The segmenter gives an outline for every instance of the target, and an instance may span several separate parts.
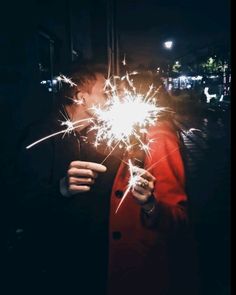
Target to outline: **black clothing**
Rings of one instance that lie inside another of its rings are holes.
[[[25,146],[40,138],[57,131],[59,124],[56,117],[38,126],[32,126],[23,142],[23,152],[19,160],[20,181],[22,188],[21,195],[17,196],[17,200],[19,216],[18,227],[23,229],[21,245],[16,250],[18,273],[29,276],[26,280],[21,277],[24,292],[35,294],[35,286],[40,285],[41,294],[95,294],[105,294],[108,258],[108,228],[110,195],[115,175],[120,162],[120,157],[112,155],[105,162],[107,172],[99,175],[89,192],[72,196],[68,198],[61,196],[59,189],[59,180],[65,176],[71,161],[81,160],[101,163],[106,156],[95,148],[92,142],[93,136],[92,132],[87,132],[89,128],[84,129],[81,133],[74,132],[61,138],[61,134],[25,151]],[[100,147],[104,151],[106,147]]]

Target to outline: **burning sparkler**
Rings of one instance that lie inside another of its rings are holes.
[[[128,185],[120,202],[115,212],[115,214],[116,214],[125,200],[131,190],[140,182],[140,178],[146,172],[141,172],[141,170],[137,169],[138,167],[134,165],[133,164],[130,158],[128,161],[129,172],[130,174]],[[179,147],[177,147],[164,156],[152,165],[147,169],[144,171],[149,171],[159,164],[160,162],[164,160],[179,149]]]
[[[157,92],[151,84],[150,88],[146,95],[137,94],[132,80],[130,76],[138,74],[136,72],[132,72],[129,76],[128,72],[124,77],[119,79],[124,80],[125,78],[131,90],[123,89],[123,95],[118,95],[116,85],[112,84],[111,77],[107,79],[104,86],[104,91],[108,94],[108,99],[105,107],[95,106],[92,109],[94,114],[94,118],[90,118],[73,122],[69,117],[64,117],[65,121],[60,121],[62,126],[66,126],[67,128],[47,136],[26,147],[28,149],[43,141],[60,134],[69,134],[77,128],[82,127],[85,121],[88,121],[93,124],[89,131],[96,130],[96,135],[94,145],[96,147],[102,143],[106,142],[108,147],[113,151],[116,147],[121,145],[126,148],[127,151],[131,149],[133,145],[138,145],[140,149],[148,153],[149,149],[149,143],[145,143],[142,139],[142,135],[146,133],[149,126],[154,125],[157,120],[159,115],[164,109],[164,108],[156,106],[155,97],[154,97]],[[64,75],[61,75],[56,78],[68,84],[72,87],[77,85]],[[76,105],[80,105],[83,103],[70,98]],[[136,144],[132,143],[135,138]]]
[[[78,85],[73,82],[72,81],[72,80],[64,75],[60,74],[57,78],[56,76],[56,79],[59,83],[64,82],[65,84],[69,84],[70,86],[71,87],[76,86]]]
[[[101,143],[105,141],[108,147],[112,148],[119,143],[128,150],[132,147],[134,138],[135,140],[135,145],[138,145],[141,150],[148,151],[149,144],[142,141],[143,134],[146,134],[149,127],[155,124],[160,114],[164,109],[163,107],[157,107],[154,99],[149,97],[153,89],[150,88],[149,92],[145,96],[140,94],[134,94],[133,92],[125,90],[123,95],[119,96],[112,90],[113,94],[107,102],[106,106],[102,108],[97,106],[92,107],[96,121],[90,130],[96,130],[96,138],[94,143],[96,147]]]
[[[166,108],[156,106],[156,95],[159,89],[155,89],[151,84],[146,94],[137,93],[131,76],[137,74],[137,71],[130,74],[126,73],[124,77],[115,77],[107,79],[104,86],[104,91],[108,97],[105,106],[93,106],[92,110],[94,115],[93,117],[73,122],[68,116],[64,116],[65,121],[60,121],[61,126],[66,126],[66,128],[38,140],[26,147],[28,149],[43,141],[60,134],[71,134],[77,128],[83,127],[84,122],[92,124],[89,132],[95,131],[95,135],[94,146],[97,147],[105,142],[110,149],[110,152],[102,162],[102,165],[118,146],[124,148],[128,155],[134,146],[145,153],[147,156],[151,155],[150,150],[150,143],[156,139],[152,139],[147,142],[144,139],[149,127],[155,125],[160,115]],[[127,188],[116,210],[116,214],[131,190],[139,182],[142,175],[133,163],[130,157],[127,164],[129,168],[130,176]],[[127,82],[129,89],[123,87],[122,92],[118,93],[115,83],[112,83],[117,79]],[[57,80],[68,84],[72,87],[77,85],[64,75],[60,75]],[[70,98],[76,105],[82,105],[82,103]],[[148,170],[153,169],[152,165]]]

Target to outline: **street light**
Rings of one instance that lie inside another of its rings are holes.
[[[164,42],[163,45],[165,49],[169,51],[173,48],[174,42],[172,40],[168,40]],[[169,89],[171,85],[169,85],[169,81],[170,77],[169,78],[170,72],[170,66],[168,62],[167,69],[167,88]],[[170,57],[167,59],[171,59]]]
[[[164,42],[164,47],[169,50],[171,50],[173,46],[173,41],[169,40]]]

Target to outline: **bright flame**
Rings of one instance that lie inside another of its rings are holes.
[[[105,109],[95,106],[93,109],[94,114],[97,119],[97,123],[91,129],[97,131],[95,145],[99,145],[99,143],[106,141],[108,146],[110,147],[114,146],[117,142],[122,143],[126,148],[130,147],[131,142],[131,138],[135,138],[139,144],[140,148],[147,151],[147,144],[143,143],[141,135],[147,133],[147,128],[150,126],[155,124],[161,111],[165,108],[155,106],[155,100],[148,98],[149,94],[146,95],[146,99],[143,95],[139,94],[135,95],[130,92],[126,92],[126,94],[121,98],[115,95],[111,97],[107,104]],[[150,93],[154,90],[150,86]]]
[[[107,159],[110,154],[118,147],[124,147],[128,153],[135,144],[148,155],[150,154],[149,149],[149,142],[145,142],[143,139],[149,127],[155,124],[159,115],[165,108],[156,106],[155,97],[159,89],[157,89],[152,85],[149,86],[148,92],[144,95],[137,93],[136,89],[133,84],[132,76],[139,74],[136,72],[128,73],[124,76],[118,79],[126,81],[130,90],[123,88],[122,94],[118,96],[116,84],[111,81],[115,81],[115,79],[109,78],[105,81],[104,90],[108,97],[105,107],[93,106],[94,118],[90,118],[73,122],[69,117],[62,114],[65,120],[61,121],[61,126],[66,126],[66,129],[56,132],[39,140],[26,147],[28,149],[41,142],[59,134],[71,134],[77,127],[82,127],[85,122],[83,121],[89,121],[92,125],[89,131],[96,130],[94,145],[96,147],[105,142],[110,149],[110,152],[103,162]],[[56,79],[61,82],[68,83],[71,87],[76,85],[71,79],[63,75],[61,75]],[[77,105],[83,104],[83,101],[79,101],[69,98]]]

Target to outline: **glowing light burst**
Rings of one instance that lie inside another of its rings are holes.
[[[107,103],[103,107],[99,106],[93,106],[93,118],[89,118],[76,121],[71,120],[68,116],[62,114],[65,120],[61,121],[61,126],[65,126],[66,128],[40,139],[26,147],[28,149],[43,141],[60,134],[64,134],[63,137],[67,134],[71,134],[76,128],[83,127],[85,121],[92,123],[89,132],[95,131],[95,135],[94,146],[96,147],[105,142],[110,151],[102,163],[109,157],[118,146],[124,148],[129,152],[135,144],[148,155],[150,155],[149,146],[149,142],[145,142],[143,138],[147,132],[148,128],[156,123],[161,112],[165,110],[165,108],[156,106],[155,96],[158,92],[158,89],[155,89],[153,85],[150,85],[148,92],[145,94],[141,94],[137,93],[131,77],[138,74],[137,72],[127,73],[122,77],[110,77],[105,81],[104,90],[108,97]],[[117,78],[121,81],[126,80],[129,90],[123,87],[119,96],[116,85]],[[72,87],[77,85],[64,75],[59,75],[56,80],[69,84]],[[80,105],[84,103],[70,98],[75,104]]]
[[[125,54],[122,62],[123,66],[126,66],[127,65],[126,60],[126,56]]]
[[[131,160],[129,158],[128,163],[128,164],[130,175],[129,182],[125,192],[115,212],[115,214],[117,213],[122,204],[126,198],[128,194],[132,189],[138,182],[141,176],[141,173],[138,173],[138,169],[137,171],[136,166],[133,165]]]
[[[76,128],[83,127],[85,122],[91,124],[90,132],[95,130],[95,135],[94,146],[97,147],[105,142],[110,151],[102,162],[102,165],[118,146],[124,148],[128,155],[135,145],[148,156],[151,156],[150,144],[157,139],[152,139],[147,142],[143,139],[147,133],[150,126],[154,126],[162,112],[167,108],[157,106],[155,98],[159,90],[151,84],[146,94],[138,94],[134,85],[131,76],[139,74],[137,72],[133,72],[122,77],[110,77],[105,81],[104,90],[108,97],[105,106],[92,106],[93,117],[88,118],[76,121],[71,120],[67,115],[62,114],[64,120],[58,122],[66,128],[44,137],[34,142],[26,147],[28,149],[48,139],[61,134],[65,135],[73,133]],[[136,186],[143,174],[136,166],[132,164],[132,160],[130,157],[127,163],[130,175],[127,187],[115,213],[117,213],[130,191]],[[64,75],[57,76],[57,81],[67,83],[72,87],[77,85]],[[116,85],[116,80],[122,81],[126,80],[129,90],[123,87],[119,95]],[[146,171],[148,171],[158,164],[162,160],[178,149],[172,151],[157,162],[150,166]],[[79,101],[68,97],[74,104],[83,105],[83,101]]]
[[[90,130],[96,130],[96,135],[95,146],[98,146],[102,142],[106,142],[108,147],[112,148],[118,143],[127,149],[127,150],[131,148],[133,143],[133,138],[141,149],[148,152],[148,143],[143,142],[142,135],[148,132],[147,128],[155,124],[160,114],[164,109],[163,107],[157,107],[154,99],[149,97],[152,91],[151,87],[149,93],[145,96],[138,94],[134,94],[126,90],[123,96],[119,97],[115,94],[109,99],[105,107],[105,108],[94,106],[93,109],[94,115],[96,119],[96,123]]]
[[[26,149],[29,149],[38,144],[49,139],[58,135],[63,134],[63,138],[66,134],[71,134],[74,130],[83,126],[85,121],[90,122],[92,121],[92,118],[88,118],[86,119],[80,120],[73,122],[69,119],[67,119],[64,121],[59,121],[61,122],[61,126],[66,126],[66,128],[57,132],[53,133],[38,140],[34,142],[27,146],[26,145]]]
[[[116,214],[125,200],[129,193],[139,182],[141,177],[146,173],[144,172],[139,172],[142,171],[138,169],[137,170],[138,166],[133,165],[131,160],[129,159],[127,164],[129,168],[129,171],[130,175],[128,185],[120,202],[118,205],[116,210],[115,213]],[[179,147],[177,147],[174,149],[154,163],[147,169],[144,171],[149,171],[155,167],[162,161],[166,159],[168,157],[175,152],[179,150]]]
[[[60,83],[63,82],[70,85],[70,87],[76,86],[78,85],[73,82],[72,81],[69,77],[65,77],[67,76],[61,74],[61,76],[60,74],[57,78],[56,76],[56,80]]]

